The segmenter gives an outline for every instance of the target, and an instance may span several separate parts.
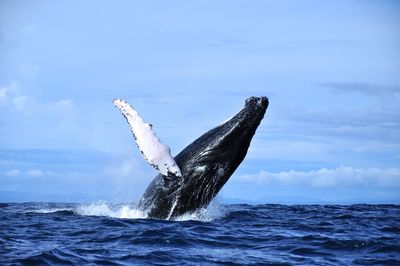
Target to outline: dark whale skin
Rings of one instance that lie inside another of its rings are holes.
[[[160,174],[152,181],[139,201],[138,206],[140,209],[146,212],[149,218],[170,219],[188,213],[194,212],[200,208],[205,207],[209,204],[241,163],[245,157],[251,141],[260,123],[264,116],[269,103],[267,97],[251,97],[246,100],[244,108],[228,121],[210,130],[198,138],[179,153],[175,158],[176,162],[181,169],[182,177],[170,176],[172,177],[165,177]]]

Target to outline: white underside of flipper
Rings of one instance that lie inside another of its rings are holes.
[[[133,107],[123,100],[119,99],[115,99],[113,102],[118,109],[120,110],[127,120],[138,146],[146,161],[155,168],[165,177],[170,177],[171,174],[176,176],[181,177],[181,172],[173,157],[171,155],[169,147],[162,143],[153,130],[151,125],[144,122],[144,121]]]

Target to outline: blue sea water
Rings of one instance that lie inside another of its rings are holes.
[[[391,265],[400,265],[400,205],[352,205],[346,206],[332,205],[224,205],[214,204],[196,214],[180,217],[174,221],[148,219],[131,205],[123,204],[115,205],[103,203],[87,204],[35,203],[11,204],[1,203],[0,208],[0,265],[205,265]]]

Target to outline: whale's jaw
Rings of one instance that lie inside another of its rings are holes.
[[[252,97],[247,99],[244,108],[233,117],[224,123],[212,129],[201,136],[179,153],[174,159],[181,170],[182,176],[171,179],[165,179],[162,175],[158,175],[149,186],[139,202],[139,207],[147,211],[149,216],[155,218],[169,219],[183,214],[193,212],[208,205],[244,159],[250,144],[251,140],[254,135],[256,130],[264,116],[269,103],[267,97]]]

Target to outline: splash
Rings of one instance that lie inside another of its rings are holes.
[[[210,222],[221,218],[226,215],[226,210],[223,205],[221,205],[218,203],[213,202],[206,208],[202,208],[192,213],[187,213],[172,219],[172,220],[177,221],[193,221]]]
[[[80,215],[91,216],[106,216],[115,218],[128,219],[144,219],[148,217],[145,212],[136,208],[135,206],[128,205],[115,205],[104,203],[92,203],[87,205],[81,205],[76,209],[76,213]]]
[[[99,216],[123,219],[148,219],[147,212],[136,207],[136,204],[115,204],[103,202],[96,202],[98,203],[82,204],[42,204],[35,206],[33,210],[30,208],[24,212],[29,212],[45,214],[67,211],[77,215],[88,216]],[[226,208],[219,203],[213,202],[206,208],[200,209],[192,213],[188,213],[171,219],[173,221],[193,221],[210,222],[214,220],[222,218],[226,213]]]
[[[78,215],[91,216],[102,216],[125,219],[147,219],[148,217],[146,212],[139,209],[134,205],[124,204],[126,205],[116,204],[118,205],[105,203],[94,203],[82,205],[78,206],[75,211]],[[207,208],[203,208],[195,212],[182,215],[172,219],[174,221],[193,221],[210,222],[216,219],[218,219],[224,216],[226,212],[225,208],[221,205],[217,203],[211,203]]]

